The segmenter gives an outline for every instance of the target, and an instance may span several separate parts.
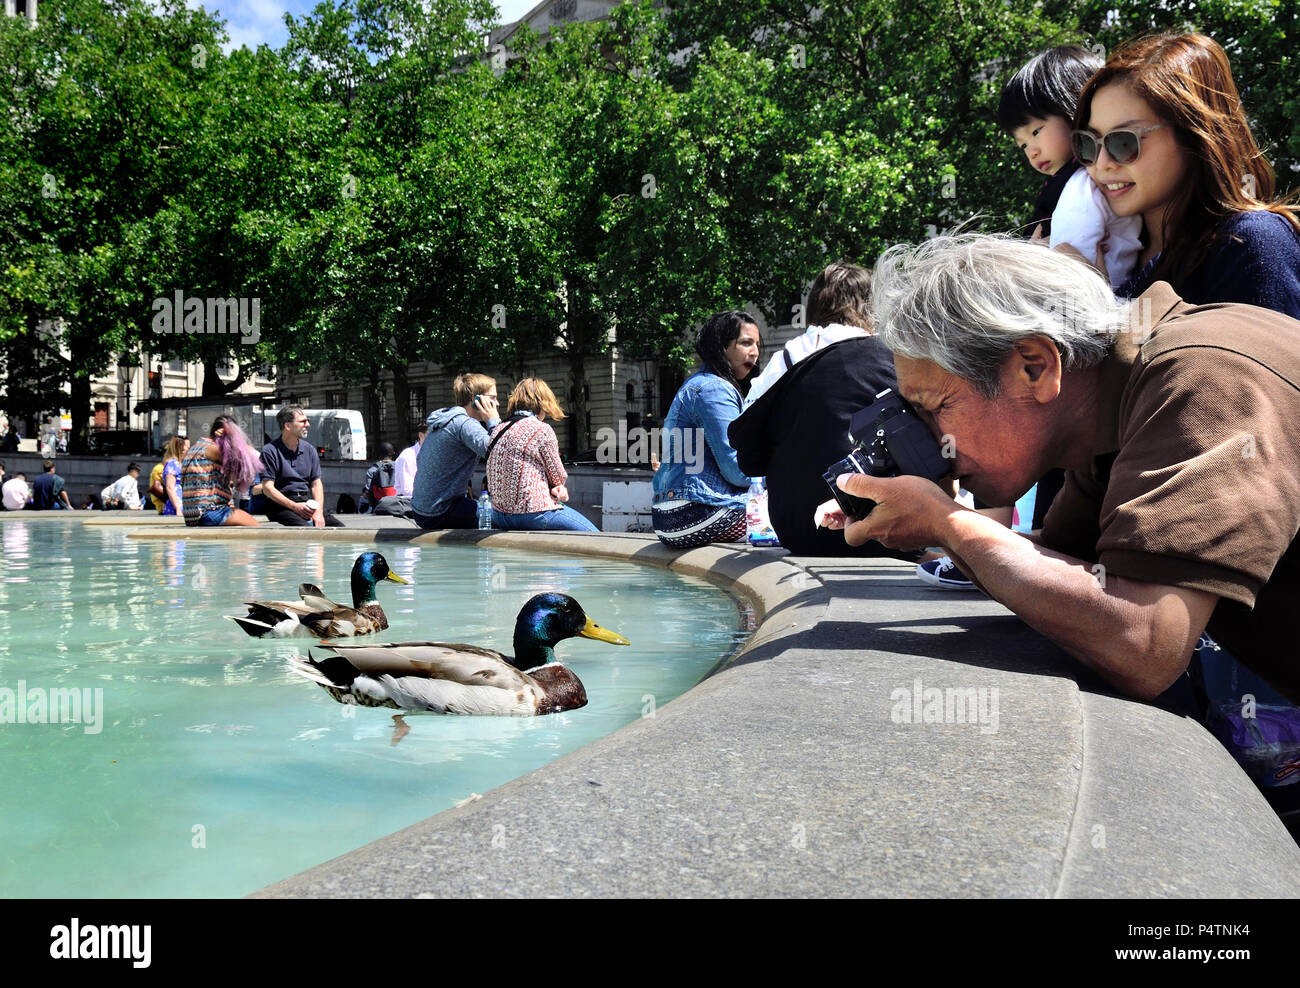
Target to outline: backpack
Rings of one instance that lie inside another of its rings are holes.
[[[373,472],[370,486],[366,492],[372,504],[376,505],[386,497],[396,495],[396,489],[394,484],[395,470],[395,464],[391,461],[380,461]]]

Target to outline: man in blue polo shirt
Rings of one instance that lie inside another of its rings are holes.
[[[306,439],[310,422],[301,406],[287,406],[279,410],[276,417],[281,429],[281,435],[265,445],[261,453],[264,470],[262,477],[262,492],[266,499],[265,512],[267,519],[288,526],[342,527],[342,523],[323,509],[324,492],[317,450]]]

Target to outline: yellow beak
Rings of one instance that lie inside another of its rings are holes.
[[[390,570],[385,578],[386,580],[402,584],[406,584],[409,585],[409,581],[406,580]]]
[[[630,645],[630,641],[623,636],[597,625],[588,616],[585,627],[578,634],[579,636],[619,645]]]

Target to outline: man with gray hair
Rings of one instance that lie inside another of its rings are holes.
[[[889,249],[876,266],[873,288],[876,334],[894,353],[900,392],[954,452],[953,478],[990,504],[1010,504],[1053,466],[1069,472],[1037,538],[1020,535],[956,503],[938,486],[919,477],[842,476],[840,488],[878,503],[865,519],[855,520],[823,505],[827,523],[854,545],[873,538],[899,550],[940,544],[981,588],[1126,694],[1154,699],[1181,676],[1203,630],[1293,701],[1300,701],[1300,596],[1300,469],[1300,322],[1273,311],[1240,304],[1188,306],[1162,281],[1131,302],[1116,302],[1102,277],[1072,257],[1012,238],[969,234]]]

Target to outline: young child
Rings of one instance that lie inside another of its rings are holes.
[[[1125,283],[1142,249],[1140,217],[1117,217],[1099,188],[1073,156],[1071,141],[1072,124],[1079,97],[1090,76],[1103,67],[1103,60],[1078,46],[1059,46],[1040,53],[1019,69],[1002,89],[997,120],[1025,154],[1031,167],[1048,176],[1035,204],[1030,230],[1049,239],[1052,247],[1069,242],[1091,262],[1104,240],[1106,269],[1113,289]]]

